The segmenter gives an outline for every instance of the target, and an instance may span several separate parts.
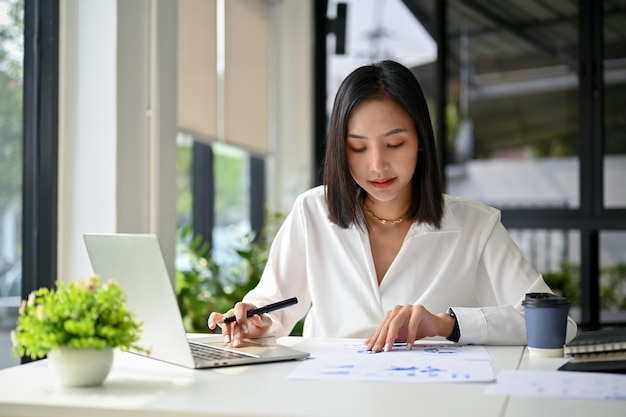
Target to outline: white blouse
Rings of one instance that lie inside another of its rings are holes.
[[[287,336],[298,321],[306,316],[303,336],[367,338],[372,336],[386,312],[397,305],[420,304],[433,313],[443,312],[451,307],[457,316],[461,335],[459,344],[527,344],[522,302],[527,292],[551,292],[541,276],[528,263],[502,224],[498,210],[470,200],[445,196],[444,218],[440,229],[416,222],[410,228],[399,252],[379,285],[377,280],[367,231],[355,226],[344,229],[329,221],[323,186],[317,186],[298,196],[291,211],[285,219],[273,241],[266,266],[259,284],[244,297],[244,301],[260,306],[295,296],[300,301],[296,305],[270,313],[273,323],[270,335]],[[567,341],[576,334],[576,323],[570,318],[568,324]]]

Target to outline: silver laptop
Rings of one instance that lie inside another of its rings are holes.
[[[241,348],[233,348],[223,342],[221,336],[210,335],[198,338],[188,337],[184,328],[177,301],[157,237],[149,234],[89,234],[83,236],[93,270],[103,281],[113,279],[117,281],[126,294],[128,308],[143,324],[139,345],[150,350],[148,357],[190,368],[210,368],[300,359],[308,357],[309,353],[297,350],[262,339],[246,340]]]

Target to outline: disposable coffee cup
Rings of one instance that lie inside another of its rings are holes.
[[[567,321],[570,304],[566,298],[557,296],[550,293],[527,293],[523,302],[525,313],[527,340],[530,355],[538,357],[562,357],[564,353],[564,347],[566,335]]]

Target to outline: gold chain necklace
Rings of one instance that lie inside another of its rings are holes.
[[[398,224],[406,220],[406,215],[404,215],[398,218],[393,220],[389,220],[380,218],[377,216],[371,211],[370,210],[364,202],[362,206],[362,207],[367,214],[377,222],[383,225],[393,225]]]

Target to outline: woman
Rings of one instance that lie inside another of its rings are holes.
[[[226,314],[236,316],[236,322],[221,325],[225,341],[237,347],[243,338],[287,335],[298,321],[305,317],[304,336],[365,338],[367,349],[378,352],[390,350],[394,342],[405,342],[410,350],[415,340],[430,336],[441,336],[465,344],[526,344],[525,321],[521,304],[527,292],[551,292],[542,277],[527,262],[501,223],[499,211],[474,201],[444,195],[429,112],[420,84],[408,69],[394,61],[384,61],[355,69],[338,88],[330,123],[324,165],[324,184],[301,194],[275,237],[260,283]],[[294,296],[300,300],[297,305],[267,314],[245,318],[248,310]],[[212,330],[225,315],[212,312],[207,322]],[[576,323],[569,318],[567,340],[576,334]]]

